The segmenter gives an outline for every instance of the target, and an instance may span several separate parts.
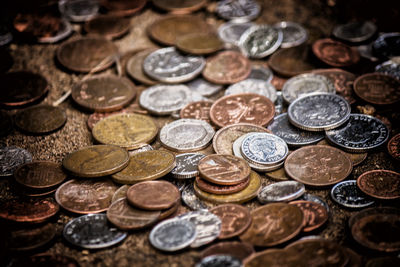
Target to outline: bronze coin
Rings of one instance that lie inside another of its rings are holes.
[[[256,246],[272,246],[280,244],[289,240],[299,234],[303,226],[303,212],[298,207],[284,203],[272,203],[259,207],[251,212],[252,222],[250,226],[240,237],[242,241],[251,243]]]
[[[261,126],[266,126],[272,121],[275,114],[275,106],[267,97],[252,93],[244,93],[229,95],[219,98],[211,107],[210,114],[211,121],[216,125],[221,128],[228,125],[240,123],[248,123]]]
[[[59,210],[59,206],[52,197],[41,199],[14,199],[7,201],[3,202],[0,207],[0,217],[7,220],[17,222],[22,222],[37,223],[42,222],[48,219],[56,214]]]
[[[343,151],[348,157],[352,162],[353,163],[353,167],[358,165],[360,164],[367,158],[368,154],[367,152],[359,153],[352,153]],[[323,145],[332,146],[331,144],[326,141],[326,139],[324,139],[317,143],[317,145]]]
[[[187,14],[198,10],[204,7],[207,2],[206,0],[153,0],[152,3],[158,8],[171,13],[176,14]]]
[[[380,73],[369,73],[361,76],[357,78],[354,82],[354,91],[358,97],[365,101],[369,103],[380,105],[385,105],[392,104],[396,103],[400,101],[400,81],[393,77],[392,76]]]
[[[140,11],[146,5],[147,1],[148,0],[104,0],[100,3],[108,10],[108,14],[110,14],[118,16],[131,16],[136,13]]]
[[[266,172],[265,175],[270,178],[281,181],[285,181],[289,180],[289,177],[287,176],[285,171],[284,168],[280,168],[278,169],[270,172]]]
[[[113,182],[107,179],[93,180],[79,180],[73,179],[61,185],[56,192],[55,197],[58,204],[65,209],[71,212],[80,214],[99,213],[107,210],[110,206],[113,195],[118,188]]]
[[[114,58],[118,51],[117,47],[110,41],[104,38],[98,37],[83,37],[81,38],[65,42],[59,46],[56,53],[58,61],[65,67],[73,71],[86,73],[92,71],[97,72],[105,69],[111,66],[115,60]]]
[[[47,224],[36,226],[26,227],[23,229],[15,229],[8,231],[7,230],[5,243],[7,248],[13,251],[24,251],[33,250],[43,246],[50,242],[55,237],[56,233],[56,228],[55,224],[47,223]]]
[[[271,266],[277,266],[298,267],[296,266],[307,267],[300,264],[300,255],[290,255],[289,252],[283,249],[269,249],[262,251],[251,255],[243,261],[244,266],[248,267]]]
[[[162,212],[158,211],[153,211],[137,209],[128,204],[127,198],[123,198],[118,200],[110,205],[109,209],[107,211],[107,216],[108,220],[122,230],[128,230],[139,229],[144,228],[155,223],[159,218]]]
[[[173,206],[180,198],[180,193],[177,187],[171,183],[166,181],[145,181],[131,186],[127,192],[127,198],[129,203],[134,206],[142,209],[151,210],[158,210],[167,209]]]
[[[25,105],[36,101],[43,97],[47,93],[49,89],[48,82],[42,75],[27,71],[17,71],[13,72],[10,72],[0,75],[0,81],[2,85],[2,88],[0,96],[0,104],[11,107],[16,107]]]
[[[207,121],[209,123],[211,123],[210,118],[210,109],[213,103],[214,102],[204,100],[204,101],[191,102],[180,110],[180,116],[183,120],[183,118],[196,119]]]
[[[126,65],[126,70],[130,77],[137,81],[142,83],[146,85],[154,85],[158,83],[158,82],[149,77],[144,73],[143,68],[143,64],[144,60],[148,55],[156,50],[156,49],[151,48],[143,51],[139,52],[131,57],[128,61]]]
[[[292,152],[287,158],[284,164],[285,171],[292,179],[311,186],[326,186],[335,184],[343,180],[351,173],[353,166],[351,161],[344,152],[334,147],[317,145],[313,145],[300,148]]]
[[[185,35],[195,32],[202,33],[206,33],[212,31],[211,26],[206,23],[205,20],[197,16],[184,15],[186,16],[172,16],[162,17],[149,26],[147,30],[151,38],[160,43],[164,45],[174,46],[178,38]]]
[[[388,170],[371,170],[373,171],[368,171],[359,176],[357,180],[357,186],[366,194],[375,198],[382,199],[396,199],[400,198],[400,173]]]
[[[67,120],[67,116],[61,108],[48,105],[40,105],[36,106],[30,107],[20,111],[15,115],[15,125],[20,129],[25,132],[36,134],[44,134],[52,132],[60,128],[65,124]]]
[[[204,258],[208,256],[215,255],[231,255],[243,261],[243,260],[251,255],[255,252],[251,244],[235,241],[231,241],[229,242],[221,242],[210,246],[203,250],[200,257]]]
[[[159,218],[159,221],[170,217],[174,217],[175,216],[178,211],[179,213],[179,208],[182,207],[180,201],[180,199],[178,199],[178,201],[171,206],[171,207],[167,209],[161,210],[161,214]]]
[[[315,202],[302,200],[296,200],[298,201],[293,201],[288,204],[295,205],[301,209],[304,215],[304,223],[303,232],[309,232],[314,230],[322,226],[328,219],[328,212],[325,207]]]
[[[224,185],[214,184],[207,181],[199,177],[196,177],[195,182],[197,187],[203,191],[210,193],[222,195],[235,193],[241,191],[248,186],[250,182],[249,178],[238,184],[232,185]]]
[[[251,65],[248,59],[238,52],[232,51],[224,51],[219,53],[211,58],[207,59],[206,65],[202,73],[205,79],[212,83],[219,84],[230,84],[238,82],[243,80],[247,78],[251,71]]]
[[[196,33],[187,34],[179,37],[176,41],[176,45],[178,49],[186,53],[197,55],[201,55],[210,54],[222,49],[224,44],[215,33],[200,33],[194,32]]]
[[[43,267],[47,266],[62,267],[62,266],[67,267],[78,267],[80,266],[78,262],[73,258],[63,255],[59,254],[55,254],[41,253],[42,254],[38,254],[28,257],[20,257],[13,259],[11,265],[8,266],[13,267],[21,267],[28,266]]]
[[[102,112],[109,112],[122,109],[122,108],[130,103],[134,98],[136,94],[136,90],[133,84],[128,79],[111,75],[97,75],[84,80],[73,86],[71,93],[73,100],[81,106],[91,111]]]
[[[126,198],[127,190],[129,189],[130,185],[124,185],[122,186],[116,190],[112,198],[112,203],[113,203],[120,199],[125,198]]]
[[[322,61],[331,66],[338,67],[344,67],[356,64],[360,60],[360,56],[357,50],[343,43],[327,38],[318,40],[313,44],[312,49],[317,58],[318,58]]]
[[[122,18],[118,16],[108,15],[101,15],[93,18],[85,22],[84,27],[85,31],[89,34],[99,35],[104,37],[107,39],[112,39],[120,37],[128,32],[130,28],[130,19]]]
[[[222,223],[221,226],[221,230],[220,234],[218,238],[221,239],[225,239],[237,236],[243,233],[250,225],[251,221],[251,217],[250,212],[248,208],[237,204],[223,204],[225,205],[220,205],[211,209],[210,212],[220,217]]]
[[[63,182],[67,177],[66,173],[63,170],[61,165],[53,162],[47,161],[34,161],[36,162],[27,163],[19,166],[14,172],[14,177],[18,183],[22,185],[30,188],[45,189],[50,188],[59,184]]]
[[[201,159],[198,164],[198,169],[201,177],[210,182],[215,184],[226,185],[235,185],[245,181],[249,177],[251,169],[248,164],[245,160],[232,155],[225,155],[211,154]]]
[[[399,160],[400,160],[400,133],[391,138],[388,143],[387,148],[389,153],[394,159]]]
[[[278,90],[282,90],[283,86],[288,79],[281,77],[276,76],[278,75],[274,75],[271,81],[271,84]]]
[[[63,161],[63,167],[74,175],[82,177],[99,177],[109,175],[117,172],[125,168],[129,163],[129,157],[128,152],[124,149],[116,146],[108,145],[96,145],[92,146],[89,146],[73,152],[66,156]]]

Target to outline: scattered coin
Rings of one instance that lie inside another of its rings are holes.
[[[11,261],[10,267],[35,266],[59,266],[78,267],[80,266],[78,262],[73,258],[60,254],[55,254],[41,253],[28,257],[20,257],[16,258]]]
[[[240,183],[233,185],[220,185],[211,183],[206,180],[199,177],[196,177],[195,183],[198,188],[203,191],[210,193],[221,195],[231,194],[242,191],[242,190],[248,186],[250,182],[249,178]]]
[[[315,195],[310,194],[306,193],[302,195],[298,200],[302,200],[311,201],[319,204],[325,207],[325,208],[328,212],[328,213],[330,212],[330,208],[328,204],[321,198]]]
[[[100,3],[108,10],[108,14],[110,14],[118,16],[131,16],[136,13],[143,9],[147,2],[147,0],[137,0],[133,1],[119,0],[105,0]]]
[[[229,86],[225,91],[225,95],[239,94],[246,93],[250,93],[262,95],[266,97],[272,101],[273,102],[275,102],[277,98],[276,91],[275,87],[271,84],[259,79],[246,79],[244,80]]]
[[[211,209],[210,212],[218,216],[221,220],[221,231],[218,238],[221,239],[226,239],[237,236],[241,234],[250,226],[251,220],[250,212],[248,208],[237,204],[223,204],[225,205],[220,205]]]
[[[369,39],[376,33],[377,27],[373,22],[369,21],[363,21],[361,22],[351,22],[344,24],[337,25],[333,30],[332,33],[336,38],[349,42],[356,43],[363,42]]]
[[[301,255],[292,255],[287,251],[283,249],[269,249],[259,252],[255,253],[244,259],[243,262],[246,267],[271,266],[304,266],[300,264],[300,259]]]
[[[246,258],[255,253],[254,249],[251,244],[235,241],[225,241],[227,242],[223,242],[217,243],[208,247],[202,251],[201,256],[203,258],[204,258],[211,255],[231,255],[241,260],[242,261]]]
[[[153,0],[152,2],[156,7],[171,13],[176,14],[185,14],[189,13],[194,12],[204,7],[206,3],[206,0],[157,0]]]
[[[132,56],[128,61],[126,65],[126,70],[129,75],[134,79],[146,85],[154,85],[158,82],[154,80],[147,76],[144,72],[142,67],[145,59],[148,55],[155,51],[155,49],[151,48],[139,52]]]
[[[346,180],[336,184],[331,190],[331,195],[332,199],[340,205],[349,208],[361,208],[370,206],[374,204],[374,201],[362,192],[357,186],[356,180]]]
[[[199,173],[198,168],[198,164],[201,159],[205,157],[205,155],[198,153],[186,153],[182,154],[176,155],[176,166],[171,172],[171,173],[174,178],[181,179],[186,179],[196,177]]]
[[[250,28],[244,32],[239,41],[239,45],[241,52],[245,55],[250,58],[262,58],[267,56],[273,53],[278,49],[282,42],[283,36],[282,31],[276,28],[272,27],[268,25],[257,25]]]
[[[389,60],[375,66],[375,72],[377,72],[385,74],[390,75],[400,80],[400,57],[393,57],[393,58]]]
[[[8,250],[15,251],[28,251],[37,249],[47,244],[55,238],[56,232],[56,228],[55,224],[51,223],[46,223],[48,224],[43,224],[31,226],[25,226],[23,229],[19,228],[10,230],[5,232],[5,246]]]
[[[263,65],[254,65],[251,67],[251,71],[248,77],[248,79],[255,79],[262,80],[265,82],[269,83],[271,82],[273,78],[273,74],[271,70],[267,67]],[[273,86],[272,83],[271,85]]]
[[[9,176],[13,175],[14,171],[21,165],[27,163],[32,162],[32,157],[31,153],[24,149],[18,147],[12,146],[8,147],[0,147],[0,176]]]
[[[113,203],[117,201],[117,200],[124,199],[126,198],[127,192],[130,186],[131,185],[124,185],[120,187],[115,191],[115,192],[112,198],[111,202]]]
[[[243,267],[242,261],[233,256],[227,255],[212,255],[204,258],[198,263],[194,266],[197,267],[215,267],[222,266],[239,267]]]
[[[220,91],[222,89],[222,85],[214,84],[207,81],[202,78],[197,78],[185,84],[189,87],[189,89],[192,91],[205,97],[213,95]]]
[[[327,38],[318,40],[313,44],[312,48],[314,53],[318,59],[331,66],[336,67],[344,67],[354,65],[358,63],[360,59],[360,56],[357,50],[343,43]]]
[[[223,48],[223,43],[215,33],[199,33],[195,32],[197,33],[193,33],[181,36],[177,39],[176,44],[177,48],[183,52],[195,55],[201,55],[210,54],[220,50]]]
[[[296,199],[302,196],[305,192],[305,188],[303,184],[295,181],[284,181],[280,182],[274,183],[264,187],[259,191],[258,195],[258,199],[260,203],[265,204],[271,202],[288,202]]]
[[[274,75],[271,81],[271,84],[278,90],[282,90],[283,87],[287,80],[287,79],[283,77],[279,77],[275,75]]]
[[[208,209],[208,206],[202,201],[197,197],[194,191],[192,183],[183,189],[182,194],[181,196],[184,203],[192,210]]]
[[[286,174],[284,168],[280,168],[278,169],[273,171],[269,171],[264,174],[269,178],[273,178],[271,179],[282,181],[286,181],[290,179]]]
[[[219,1],[216,9],[216,13],[225,20],[229,20],[230,22],[241,23],[247,22],[253,20],[259,16],[261,10],[261,6],[257,2],[253,0],[223,0]]]
[[[310,201],[301,200],[297,200],[289,203],[289,204],[294,205],[300,208],[302,211],[304,215],[304,221],[303,232],[309,232],[319,228],[320,227],[328,220],[328,212],[325,208],[325,207],[317,203]]]
[[[180,114],[180,118],[185,119],[193,119],[206,121],[207,123],[211,123],[210,118],[210,107],[212,106],[213,102],[204,100],[203,101],[199,101],[190,103],[181,109]]]
[[[83,22],[88,20],[92,18],[97,15],[100,5],[98,1],[92,0],[61,0],[58,2],[58,6],[60,13],[71,21],[76,22]]]
[[[375,55],[381,58],[390,58],[398,56],[400,56],[399,49],[399,45],[398,43],[400,38],[400,34],[396,32],[391,32],[393,33],[385,33],[380,35],[372,44],[373,52]]]
[[[120,37],[128,32],[130,28],[130,20],[127,18],[122,18],[117,16],[109,15],[100,15],[88,20],[84,25],[85,32],[91,35],[99,35],[104,37],[108,39],[112,39]]]
[[[389,153],[394,159],[399,160],[400,160],[400,133],[391,138],[388,143],[387,148]]]
[[[218,29],[218,35],[221,40],[223,40],[228,47],[233,46],[239,47],[239,40],[241,36],[246,30],[255,25],[255,24],[250,22],[244,23],[227,22],[227,23],[222,24]]]
[[[357,184],[358,188],[366,194],[374,198],[381,199],[396,199],[400,198],[400,174],[396,172],[388,170],[373,170],[364,173],[357,178]]]
[[[282,31],[283,37],[282,42],[280,46],[282,48],[288,48],[298,46],[302,44],[307,41],[308,37],[308,34],[306,29],[301,25],[297,23],[289,21],[283,21],[276,23],[274,26]]]

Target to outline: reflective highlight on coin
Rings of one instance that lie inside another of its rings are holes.
[[[244,93],[252,93],[262,95],[266,97],[272,101],[273,102],[275,102],[277,98],[276,90],[274,86],[271,84],[259,79],[247,79],[240,82],[234,84],[228,87],[225,92],[225,95],[228,95]]]
[[[205,155],[198,153],[186,153],[182,154],[176,155],[176,166],[171,172],[172,176],[175,178],[181,179],[185,179],[195,177],[198,175],[198,164],[201,159],[205,157]]]
[[[239,45],[242,53],[250,58],[262,58],[267,56],[271,54],[277,50],[282,43],[283,35],[281,30],[267,25],[257,25],[253,26],[244,32],[239,41]]]
[[[305,193],[305,188],[303,184],[295,181],[284,181],[271,184],[262,188],[258,194],[258,200],[263,204],[270,202],[286,202],[291,201],[300,197]]]
[[[374,201],[358,189],[356,180],[347,180],[339,183],[334,186],[331,190],[331,196],[334,201],[341,205],[345,207],[352,208],[361,208],[370,206],[374,204]]]

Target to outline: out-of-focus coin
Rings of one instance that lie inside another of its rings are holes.
[[[260,252],[255,253],[244,259],[243,262],[246,267],[270,266],[303,266],[300,262],[300,258],[302,255],[291,254],[287,251],[283,249],[268,249]]]
[[[171,218],[175,217],[177,216],[177,212],[180,210],[181,206],[181,205],[180,201],[177,201],[173,206],[167,209],[161,210],[161,214],[159,219],[160,221],[170,217]]]
[[[100,3],[108,10],[108,14],[110,14],[118,16],[131,16],[136,13],[140,11],[146,5],[147,1],[148,0],[137,0],[133,1],[119,0],[105,0]]]
[[[325,63],[331,66],[336,67],[344,67],[353,65],[358,63],[360,59],[360,56],[357,50],[343,43],[327,38],[318,40],[314,43],[312,47],[313,51],[317,58],[318,58]]]
[[[248,208],[241,205],[235,204],[223,204],[225,205],[220,205],[211,209],[210,212],[220,217],[222,223],[221,226],[221,231],[218,238],[221,239],[225,239],[237,236],[244,232],[249,226],[251,222],[251,217],[250,212]]]
[[[373,258],[368,260],[365,265],[367,267],[373,267],[386,266],[395,267],[400,265],[400,259],[397,257],[392,256],[394,257],[387,256],[389,257],[383,257]]]
[[[356,180],[346,180],[336,184],[331,190],[331,196],[333,200],[342,206],[350,208],[361,208],[370,206],[374,204],[374,201],[362,192],[357,186]]]
[[[82,22],[88,20],[93,17],[97,15],[100,5],[98,1],[94,0],[61,0],[58,2],[58,6],[60,13],[71,21],[76,22]]]
[[[199,101],[190,103],[181,109],[180,114],[180,118],[185,119],[193,119],[206,121],[207,123],[211,123],[210,118],[210,107],[212,106],[213,102],[204,100],[205,101]]]
[[[10,230],[5,233],[5,247],[12,251],[27,251],[36,249],[45,245],[49,243],[55,236],[57,231],[55,223],[48,223],[44,224],[21,228],[14,229]]]
[[[242,190],[248,186],[250,182],[249,178],[240,183],[233,185],[220,185],[211,183],[206,180],[199,177],[196,177],[195,183],[197,187],[201,190],[205,192],[221,195],[231,194],[242,191]]]
[[[146,75],[143,70],[143,64],[144,60],[148,55],[156,50],[156,49],[151,48],[139,52],[132,56],[128,61],[126,65],[126,70],[129,75],[134,79],[146,85],[155,85],[157,82]]]
[[[346,247],[344,247],[345,253],[348,255],[349,259],[349,260],[346,266],[351,267],[358,267],[362,266],[363,260],[363,258],[358,254],[351,249]]]
[[[232,51],[223,51],[212,57],[208,59],[205,67],[202,73],[205,79],[212,83],[219,84],[230,84],[238,82],[247,78],[251,71],[251,66],[249,60],[242,55],[238,52]]]
[[[97,177],[109,175],[117,172],[125,168],[129,162],[129,157],[127,151],[124,149],[116,146],[108,145],[95,145],[93,146],[89,146],[73,152],[67,155],[62,162],[64,168],[73,174],[80,177]]]
[[[123,198],[126,198],[127,192],[128,188],[129,190],[130,185],[124,185],[122,186],[116,190],[112,198],[111,202],[113,203]]]
[[[153,180],[161,177],[169,173],[175,166],[175,155],[171,152],[159,150],[153,150],[136,154],[131,156],[127,167],[121,171],[112,175],[113,180],[119,183],[128,184],[133,184],[142,181],[149,180]]]
[[[139,153],[149,151],[154,150],[152,146],[150,145],[146,145],[140,148],[128,151],[129,156],[132,156]]]
[[[207,81],[202,78],[196,78],[195,80],[191,81],[186,84],[189,88],[192,91],[206,97],[215,94],[221,90],[223,88],[222,85],[214,84]]]
[[[361,153],[362,152],[355,153],[345,152],[346,154],[352,162],[354,167],[360,164],[367,158],[368,154],[367,152]],[[326,139],[323,140],[317,143],[317,145],[324,145],[333,146],[332,144],[327,142]]]
[[[192,183],[183,189],[182,194],[181,196],[184,203],[192,210],[208,209],[208,206],[202,201],[197,197],[194,191]]]
[[[156,7],[171,13],[176,14],[185,14],[193,12],[203,8],[206,3],[206,0],[157,0],[153,0],[152,2]]]
[[[11,261],[10,267],[35,266],[57,266],[80,267],[79,263],[73,258],[60,254],[58,254],[40,253],[29,257],[20,257],[16,258]]]
[[[239,267],[243,267],[242,261],[238,259],[234,256],[226,255],[212,255],[204,258],[198,263],[194,266],[197,267],[213,267],[222,266]]]
[[[197,55],[211,54],[223,48],[223,43],[215,33],[199,33],[195,32],[197,33],[193,33],[181,36],[177,39],[176,44],[177,48],[182,51],[186,53]]]
[[[8,71],[13,65],[14,64],[14,60],[8,49],[4,48],[1,47],[1,36],[0,39],[0,73],[4,73]]]
[[[258,194],[258,200],[263,204],[271,202],[288,202],[298,198],[302,196],[305,192],[305,188],[303,184],[295,181],[284,181],[271,184],[262,188]]]
[[[391,138],[388,143],[387,148],[389,153],[394,159],[399,160],[400,160],[400,133]]]
[[[221,40],[223,40],[228,46],[239,46],[239,40],[241,36],[246,30],[255,25],[256,24],[248,22],[246,23],[242,23],[229,22],[222,24],[218,29],[218,34]]]
[[[310,201],[301,200],[297,200],[289,203],[289,204],[294,205],[300,208],[302,211],[304,215],[304,221],[303,232],[309,232],[314,230],[322,226],[328,219],[328,212],[325,208],[325,207],[317,203]]]
[[[247,22],[253,20],[258,17],[261,11],[261,7],[256,1],[252,0],[223,0],[218,2],[216,13],[225,20],[229,20],[230,22],[241,23]]]
[[[271,82],[273,78],[273,74],[271,70],[267,67],[263,65],[254,65],[251,67],[251,71],[248,77],[248,79],[255,79],[262,80],[267,83],[269,83]]]
[[[375,67],[375,72],[377,72],[385,74],[390,75],[400,80],[400,57],[395,57],[390,60],[384,62],[376,66]]]
[[[24,186],[31,188],[50,188],[59,184],[63,182],[67,177],[66,173],[64,173],[61,165],[50,161],[34,161],[36,162],[26,163],[21,165],[16,169],[14,173],[14,177],[18,183]]]
[[[84,28],[87,33],[91,35],[99,35],[104,37],[108,39],[112,39],[120,37],[128,32],[130,28],[130,20],[126,18],[122,18],[117,16],[107,15],[100,15],[102,16],[97,16],[89,20],[84,24]]]
[[[31,153],[24,149],[18,147],[12,146],[8,147],[0,147],[0,176],[9,176],[13,175],[14,171],[21,165],[27,163],[32,162],[32,157]]]
[[[275,180],[281,181],[285,181],[289,180],[289,178],[286,174],[284,168],[279,168],[279,169],[271,171],[266,172],[265,175],[269,178],[271,178]]]
[[[17,191],[20,195],[34,198],[39,197],[37,198],[51,195],[57,190],[57,186],[52,187],[43,189],[34,188],[30,188],[25,186],[20,185],[16,185],[15,187],[15,191]]]
[[[372,197],[379,199],[396,199],[400,198],[400,174],[396,172],[388,170],[373,170],[364,173],[357,178],[357,184],[358,188],[366,194]]]
[[[275,87],[271,84],[264,81],[265,80],[253,79],[246,79],[244,80],[229,86],[225,91],[225,95],[239,94],[246,93],[250,93],[262,95],[266,97],[272,101],[273,102],[275,102],[277,98],[276,91]]]
[[[339,39],[350,42],[355,43],[363,42],[371,38],[375,33],[377,29],[376,25],[373,22],[369,21],[365,21],[361,22],[351,22],[344,24],[340,24],[335,27],[332,32],[333,36],[334,36]]]
[[[231,255],[243,261],[244,259],[248,257],[255,252],[253,247],[250,244],[236,241],[225,241],[227,242],[223,242],[217,243],[208,247],[202,251],[201,256],[203,258],[204,258],[211,255]]]
[[[287,80],[286,78],[282,77],[281,77],[274,75],[271,81],[271,84],[278,90],[282,90],[283,87]]]
[[[283,36],[282,31],[276,28],[272,27],[268,25],[257,25],[250,28],[244,32],[239,41],[239,45],[241,52],[245,55],[250,58],[262,58],[267,56],[273,53],[278,49],[282,42]]]
[[[86,214],[88,215],[81,216],[72,220],[66,224],[63,231],[63,235],[66,240],[72,244],[79,247],[89,249],[96,249],[105,248],[116,244],[122,241],[127,237],[127,233],[119,230],[111,226],[107,219],[106,214]]]
[[[400,33],[394,32],[392,33],[385,33],[381,35],[376,39],[372,45],[373,51],[376,56],[383,58],[390,58],[398,56],[400,56],[400,46],[399,48]]]
[[[186,179],[190,178],[195,177],[199,174],[198,168],[198,164],[201,159],[205,157],[205,155],[198,153],[186,153],[182,154],[176,155],[176,166],[171,172],[171,173],[174,178],[181,179]]]
[[[330,207],[329,206],[322,198],[312,194],[306,193],[302,195],[298,200],[302,200],[311,201],[319,204],[325,207],[329,214],[330,211]]]
[[[62,207],[70,212],[82,214],[97,213],[102,212],[107,210],[111,203],[111,200],[118,187],[111,181],[106,179],[98,180],[77,180],[73,179],[61,185],[57,190],[55,196],[57,203]]]
[[[282,31],[283,37],[282,42],[280,46],[282,48],[288,48],[298,46],[307,41],[308,37],[308,34],[306,29],[301,25],[297,23],[288,21],[282,21],[275,24],[274,25],[274,26]]]
[[[275,108],[272,102],[266,97],[261,95],[250,93],[244,93],[242,94],[237,94],[225,96],[220,98],[211,106],[210,113],[211,121],[216,125],[221,128],[228,125],[239,123],[249,123],[261,126],[266,126],[271,122],[275,113]]]

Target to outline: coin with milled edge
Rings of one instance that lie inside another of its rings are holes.
[[[198,32],[180,36],[176,42],[176,47],[180,50],[186,53],[194,55],[201,55],[210,54],[222,49],[223,47],[223,42],[219,39],[218,35],[212,32],[208,33],[196,33]]]
[[[24,149],[18,147],[12,146],[8,147],[0,147],[0,176],[9,176],[13,175],[14,171],[21,165],[27,163],[32,162],[32,157],[31,153]]]
[[[245,55],[250,58],[262,58],[267,56],[271,54],[277,50],[282,43],[283,35],[281,30],[271,26],[267,25],[257,25],[250,28],[243,33],[239,41],[239,45],[241,52]]]
[[[281,48],[288,48],[300,45],[305,42],[306,42],[308,38],[308,34],[306,29],[301,25],[297,23],[288,21],[282,21],[275,24],[274,25],[274,26],[282,31],[283,37],[281,45],[280,44]]]
[[[259,79],[246,79],[244,80],[229,86],[225,91],[225,95],[239,94],[244,93],[252,93],[262,95],[266,97],[272,101],[273,102],[275,102],[277,98],[276,91],[275,87],[271,84]]]
[[[171,172],[171,173],[174,178],[181,179],[186,179],[190,178],[195,177],[199,174],[198,169],[198,164],[201,159],[205,157],[205,155],[198,153],[186,153],[182,154],[176,155],[176,166]]]
[[[181,196],[183,202],[192,210],[208,209],[208,206],[202,201],[197,197],[194,191],[193,186],[192,184],[187,185],[182,191]]]
[[[95,0],[60,0],[58,3],[58,8],[61,14],[67,18],[71,21],[76,22],[84,22],[97,15],[98,11],[100,7],[100,3]]]
[[[358,63],[360,59],[359,53],[356,49],[345,44],[328,38],[318,40],[313,44],[312,48],[314,53],[318,59],[331,66],[336,67],[345,67],[353,65]]]
[[[362,208],[370,206],[374,204],[374,201],[362,192],[357,186],[356,180],[345,180],[335,185],[331,190],[331,196],[334,201],[343,206],[349,208]]]
[[[200,257],[204,258],[211,255],[231,255],[236,257],[242,261],[246,258],[255,253],[253,246],[251,244],[235,241],[226,241],[224,242],[220,242],[210,246],[203,250]]]
[[[192,81],[191,81],[186,84],[189,88],[192,91],[206,97],[215,94],[220,91],[223,87],[222,85],[214,84],[209,82],[202,78],[197,78]]]
[[[400,198],[400,173],[388,170],[373,170],[364,173],[357,178],[357,184],[358,188],[366,194],[374,198],[381,199],[396,199]]]
[[[231,194],[242,191],[242,190],[248,186],[250,182],[249,178],[242,182],[234,185],[224,185],[214,184],[206,180],[199,177],[196,177],[195,182],[196,186],[201,190],[205,192],[221,195]]]
[[[261,7],[256,1],[252,0],[223,0],[219,1],[216,9],[216,13],[221,17],[226,20],[228,20],[232,22],[241,23],[247,22],[252,20],[258,17],[261,11]]]
[[[262,188],[258,194],[258,199],[260,203],[265,204],[271,202],[286,202],[291,201],[300,197],[305,193],[305,188],[303,184],[295,181],[284,181],[271,184]]]
[[[197,267],[217,267],[221,266],[238,267],[243,267],[241,260],[240,260],[234,256],[228,255],[212,255],[204,258],[198,263],[194,266]]]
[[[302,210],[304,217],[304,221],[303,232],[309,232],[319,228],[320,227],[328,220],[328,212],[323,205],[310,201],[300,200],[295,200],[297,201],[292,201],[288,204],[294,205],[298,207]]]
[[[369,21],[364,21],[360,22],[351,22],[344,24],[340,24],[335,27],[332,32],[333,35],[337,38],[346,41],[350,42],[355,43],[363,42],[371,38],[375,33],[377,29],[377,27],[373,22]]]
[[[85,32],[91,35],[100,35],[108,39],[114,39],[122,36],[127,33],[130,29],[131,25],[130,24],[130,18],[122,18],[117,16],[109,15],[99,15],[87,21],[84,25]]]
[[[251,218],[250,211],[248,208],[241,205],[235,204],[223,204],[225,205],[220,205],[211,209],[210,208],[210,212],[216,215],[221,218],[221,231],[218,238],[221,239],[225,239],[237,236],[244,232],[249,226],[251,222]]]
[[[392,137],[389,141],[387,147],[389,153],[394,159],[399,160],[400,160],[400,133]]]
[[[223,40],[229,48],[229,46],[239,46],[239,40],[241,36],[246,30],[255,25],[255,24],[250,22],[244,23],[240,23],[229,22],[222,24],[218,29],[218,34],[221,40]]]

